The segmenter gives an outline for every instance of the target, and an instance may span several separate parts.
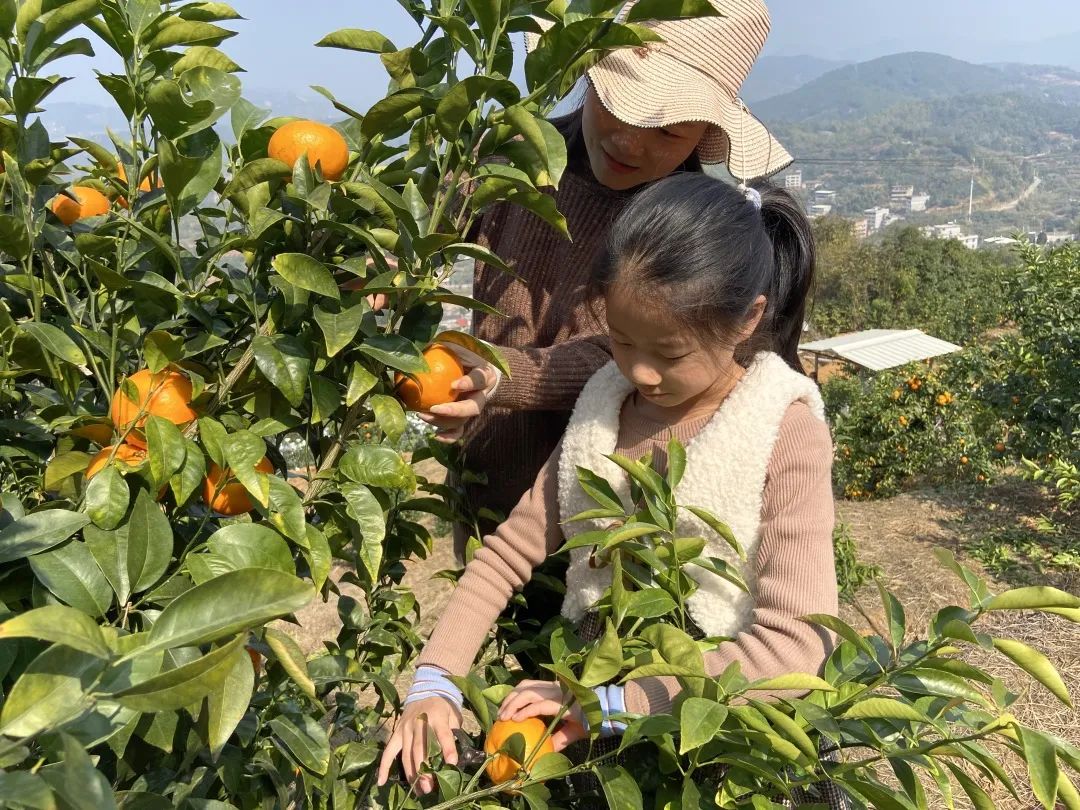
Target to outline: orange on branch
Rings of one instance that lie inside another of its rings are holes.
[[[298,120],[284,124],[275,131],[268,144],[267,152],[269,157],[283,162],[292,167],[302,154],[306,153],[309,164],[313,167],[318,164],[324,177],[328,180],[335,181],[342,177],[349,163],[349,153],[348,146],[343,136],[335,129],[325,124],[310,120]]]
[[[486,767],[487,776],[496,784],[515,778],[522,765],[506,754],[496,753],[515,733],[521,734],[525,742],[525,757],[532,765],[543,755],[554,752],[554,745],[550,736],[545,737],[548,724],[542,719],[534,717],[521,721],[495,721],[484,742],[484,752],[490,755],[495,754]]]
[[[416,374],[411,377],[398,373],[395,378],[395,387],[398,397],[411,411],[427,411],[434,405],[447,403],[457,399],[457,392],[450,387],[455,381],[465,375],[465,369],[455,353],[440,344],[434,344],[422,353],[429,367],[429,371]]]
[[[96,454],[91,460],[86,468],[85,476],[88,481],[104,468],[108,461],[114,447],[116,447],[115,461],[130,467],[136,467],[146,459],[146,449],[125,442],[118,446],[114,445],[106,447]]]
[[[69,190],[76,199],[60,194],[53,198],[51,206],[52,211],[63,224],[69,226],[81,219],[107,213],[110,206],[108,198],[94,187],[76,185]]]
[[[212,511],[227,516],[234,516],[251,512],[255,507],[247,490],[228,470],[223,471],[217,464],[211,463],[203,485],[203,500]],[[275,472],[272,464],[265,455],[253,468],[258,471],[269,474]]]
[[[146,443],[141,430],[149,413],[161,417],[177,425],[184,425],[195,419],[197,415],[191,407],[192,387],[190,380],[178,372],[163,370],[154,375],[149,369],[143,369],[126,378],[137,390],[137,397],[133,400],[125,393],[123,385],[115,392],[110,413],[114,425],[122,434],[134,427],[125,440],[136,446],[145,447]]]
[[[124,184],[128,182],[126,171],[122,163],[117,163],[117,176],[120,182]],[[150,178],[148,175],[139,183],[138,190],[141,192],[150,192],[152,189]],[[128,200],[122,195],[117,197],[116,201],[121,207],[128,208]],[[163,182],[159,176],[156,183],[157,188],[163,188]]]

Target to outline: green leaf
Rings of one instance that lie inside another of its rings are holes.
[[[503,14],[500,0],[466,0],[466,5],[476,20],[481,33],[486,39],[491,39],[500,25]]]
[[[185,439],[186,454],[184,463],[179,472],[172,477],[170,485],[178,505],[184,505],[195,491],[201,486],[206,474],[206,460],[199,446],[193,440]]]
[[[18,615],[0,624],[0,638],[32,638],[64,645],[99,658],[108,659],[111,653],[99,626],[86,614],[74,608],[57,605],[47,605]]]
[[[594,766],[592,770],[599,780],[609,808],[618,808],[618,810],[642,810],[642,796],[636,781],[626,769],[620,766]]]
[[[818,760],[819,755],[817,746],[804,731],[798,722],[775,705],[753,699],[750,704],[763,715],[775,731],[779,732],[784,738],[794,744],[810,763]]]
[[[1057,794],[1059,775],[1056,752],[1056,746],[1052,738],[1041,732],[1020,725],[1018,729],[1032,789],[1045,810],[1054,810]]]
[[[223,637],[259,626],[270,620],[291,614],[308,604],[314,596],[311,586],[298,578],[275,570],[250,568],[226,573],[181,594],[164,609],[151,630],[148,643],[141,652],[207,643]]]
[[[238,194],[268,181],[277,180],[290,176],[290,169],[287,163],[271,158],[260,158],[246,164],[233,178],[226,187],[223,193],[228,197]],[[279,215],[275,220],[280,219]]]
[[[948,767],[971,801],[976,810],[996,810],[996,805],[986,792],[969,776],[957,765],[948,760],[944,760],[944,764]]]
[[[378,379],[359,362],[354,362],[351,368],[345,396],[345,403],[347,407],[352,407],[363,395],[367,393],[378,383]]]
[[[341,393],[336,383],[318,374],[312,374],[309,379],[309,388],[311,396],[311,412],[310,419],[312,424],[319,424],[330,420],[341,404]]]
[[[365,485],[354,483],[346,483],[341,486],[341,493],[346,501],[346,513],[357,523],[362,535],[362,541],[358,550],[358,555],[369,582],[374,583],[378,581],[383,555],[383,544],[386,529],[384,512],[380,503]]]
[[[587,655],[580,682],[584,686],[590,688],[612,680],[617,677],[622,668],[623,660],[621,641],[615,628],[610,619],[605,619],[605,632],[598,645]]]
[[[396,444],[406,429],[406,418],[404,410],[396,398],[385,395],[377,394],[370,397],[367,404],[372,408],[377,424],[391,442]]]
[[[841,715],[839,719],[864,719],[881,718],[922,723],[931,723],[930,719],[922,712],[909,703],[896,699],[884,697],[869,697],[854,704]]]
[[[30,321],[20,324],[20,330],[33,337],[43,349],[58,358],[68,363],[78,366],[84,366],[87,362],[86,358],[82,351],[68,335],[57,327],[47,323]]]
[[[126,514],[130,499],[130,492],[127,484],[117,468],[111,464],[106,466],[95,475],[87,485],[85,496],[85,506],[86,512],[98,527],[108,530],[115,529],[121,522]]]
[[[113,591],[86,544],[78,541],[74,541],[30,558],[30,564],[38,580],[62,601],[93,617],[103,616],[112,604]]]
[[[164,486],[174,474],[182,468],[187,454],[187,447],[183,434],[173,422],[153,414],[147,414],[145,430],[148,444],[148,456],[151,476],[156,486]]]
[[[439,103],[435,115],[436,124],[441,134],[450,141],[456,139],[462,125],[470,114],[475,110],[481,97],[499,97],[506,103],[514,104],[521,97],[516,86],[508,80],[498,77],[482,75],[476,75],[467,77],[453,85]]]
[[[499,369],[508,379],[511,375],[509,365],[495,346],[470,334],[453,330],[439,332],[437,341],[446,344],[453,344],[461,346],[476,354]]]
[[[309,675],[305,656],[296,642],[290,635],[272,627],[268,627],[264,634],[264,638],[278,662],[297,686],[314,701],[316,697],[314,684]]]
[[[832,685],[820,678],[812,675],[801,673],[789,673],[775,677],[755,681],[749,685],[748,691],[785,691],[789,690],[835,692],[836,690]]]
[[[340,296],[340,291],[330,271],[322,263],[308,255],[300,253],[280,253],[272,261],[272,268],[292,284],[306,290],[338,300]]]
[[[163,331],[149,332],[144,340],[143,351],[148,367],[155,375],[169,365],[183,359],[184,344],[183,339]]]
[[[415,477],[411,468],[397,451],[385,446],[367,445],[357,445],[347,450],[338,468],[346,477],[357,483],[378,487],[412,491],[415,487]]]
[[[330,763],[330,746],[326,731],[307,715],[299,715],[292,718],[283,716],[275,717],[269,721],[270,728],[296,762],[310,771],[320,776],[325,775]]]
[[[680,709],[680,754],[685,754],[694,749],[699,748],[712,740],[721,727],[727,715],[727,708],[715,701],[696,697],[689,697],[684,700]]]
[[[427,92],[418,88],[408,88],[387,96],[370,107],[361,125],[361,132],[365,138],[370,139],[388,132],[405,131],[400,128],[421,105],[428,96]]]
[[[154,122],[166,137],[173,140],[178,140],[212,126],[240,97],[240,82],[234,75],[209,67],[201,66],[187,70],[175,80],[159,80],[150,84],[147,94],[147,105]],[[186,23],[190,25],[202,25],[198,23]]]
[[[906,619],[903,607],[893,594],[889,592],[879,579],[877,584],[890,634],[894,650],[903,646],[906,629]]]
[[[1023,643],[1015,640],[1000,638],[993,638],[992,642],[995,648],[1001,652],[1035,679],[1042,684],[1063,703],[1071,708],[1072,704],[1066,685],[1049,659],[1043,654]]]
[[[182,45],[205,44],[216,45],[225,39],[235,35],[236,33],[209,23],[192,20],[184,20],[179,17],[167,17],[158,24],[150,26],[155,31],[145,44],[147,49],[153,51]]]
[[[626,615],[630,617],[643,618],[658,618],[675,610],[676,604],[673,598],[665,591],[659,588],[649,588],[638,591],[634,591],[629,594]]]
[[[265,525],[246,523],[237,523],[222,527],[207,540],[208,550],[233,562],[237,569],[250,568],[272,569],[288,574],[296,574],[291,549],[278,532]]]
[[[88,694],[94,683],[105,668],[106,662],[96,656],[59,644],[54,644],[31,661],[8,694],[0,712],[0,733],[17,737],[30,736],[75,718],[89,707],[90,700]]]
[[[173,71],[176,76],[194,68],[205,67],[228,73],[243,71],[242,67],[219,49],[204,45],[196,45],[190,47],[179,60],[173,63]]]
[[[319,305],[315,306],[313,311],[315,321],[324,335],[327,357],[333,357],[352,343],[361,326],[364,316],[371,311],[366,301],[362,300],[352,307],[338,307],[336,312],[332,312]]]
[[[837,617],[825,614],[810,614],[801,618],[802,620],[825,627],[838,635],[845,640],[854,644],[857,648],[876,660],[873,648],[868,641],[853,628],[845,623]]]
[[[628,23],[650,20],[666,20],[707,16],[721,16],[720,12],[707,0],[639,0],[630,10],[624,21]]]
[[[220,685],[209,692],[206,697],[207,740],[212,756],[216,757],[234,732],[246,713],[254,690],[255,678],[254,667],[245,649],[237,647],[231,656],[231,667]]]
[[[707,510],[693,506],[684,507],[701,520],[723,539],[736,553],[741,561],[746,559],[745,551],[727,524]]]
[[[328,34],[316,43],[316,47],[329,47],[362,52],[377,53],[391,53],[397,50],[393,43],[386,37],[377,31],[352,28],[346,28]]]
[[[916,668],[897,675],[892,679],[892,685],[899,690],[923,695],[956,697],[982,705],[987,705],[987,701],[967,680],[943,671],[924,668]]]
[[[111,786],[105,775],[96,769],[91,757],[80,742],[70,735],[61,733],[60,737],[63,743],[63,761],[59,765],[41,771],[43,777],[60,800],[60,805],[67,810],[116,810],[117,807]]]
[[[22,810],[56,810],[57,806],[55,799],[51,790],[40,774],[26,771],[14,771],[0,772],[0,796],[6,797],[13,807]]]
[[[243,646],[244,636],[237,636],[225,644],[192,661],[159,674],[113,693],[109,698],[126,707],[141,712],[151,713],[181,709],[194,704],[224,684],[241,656],[250,668],[250,660]],[[132,654],[143,654],[153,650],[152,642],[147,646],[135,649]]]
[[[173,548],[173,534],[171,524],[147,490],[140,490],[138,494],[127,525],[126,556],[126,568],[133,593],[139,593],[152,587],[164,574],[171,559]]]
[[[306,392],[311,363],[310,354],[305,343],[295,336],[281,334],[272,336],[260,335],[252,341],[256,364],[263,376],[273,384],[283,394],[291,406],[297,407],[302,403]]]
[[[1066,608],[1080,608],[1080,598],[1071,594],[1049,586],[1031,586],[1010,590],[994,596],[983,607],[987,610]]]

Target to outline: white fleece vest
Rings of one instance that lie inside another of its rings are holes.
[[[756,591],[755,564],[767,467],[783,416],[792,402],[804,401],[816,417],[824,421],[824,406],[815,383],[790,368],[778,354],[759,352],[741,380],[702,430],[688,443],[686,472],[675,493],[679,504],[705,508],[726,523],[747,552],[745,564],[719,535],[687,510],[681,510],[677,526],[678,536],[695,536],[707,539],[704,555],[723,559],[740,571],[752,594]],[[627,475],[604,456],[614,452],[618,438],[621,407],[634,388],[611,361],[589,380],[578,399],[564,437],[558,472],[559,506],[567,539],[583,531],[606,528],[610,521],[592,520],[568,524],[566,519],[597,506],[581,488],[575,471],[579,465],[608,479],[625,505],[630,503]],[[685,570],[700,586],[687,604],[690,617],[708,636],[733,636],[750,626],[755,598],[706,570],[692,565]],[[578,622],[612,584],[610,567],[590,568],[591,547],[571,550],[562,615]]]

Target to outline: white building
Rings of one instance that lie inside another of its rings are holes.
[[[928,204],[931,195],[924,193],[919,194],[914,194],[910,199],[909,211],[912,213],[925,212]]]
[[[910,202],[914,194],[914,186],[909,186],[898,185],[892,187],[890,197],[890,207],[900,209],[906,210],[910,207]]]
[[[941,225],[926,226],[920,229],[924,236],[931,238],[942,239],[960,239],[962,235],[962,230],[959,224],[951,222]]]
[[[815,189],[813,196],[813,203],[825,205],[834,206],[836,201],[836,191],[825,189]]]
[[[1060,231],[1046,232],[1046,244],[1051,246],[1069,242],[1076,241],[1076,234]]]
[[[792,190],[799,190],[803,188],[803,175],[801,170],[795,170],[785,175],[784,185],[785,189]]]
[[[831,213],[832,209],[832,205],[815,203],[810,205],[808,209],[808,214],[811,218],[815,218],[825,216]]]
[[[973,250],[977,249],[979,246],[979,236],[975,233],[970,235],[966,235],[959,237],[959,241],[967,248]]]
[[[890,209],[883,207],[875,207],[864,210],[864,215],[866,219],[868,231],[873,232],[878,230],[882,227],[885,220],[890,215]]]

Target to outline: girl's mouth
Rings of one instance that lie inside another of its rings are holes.
[[[639,167],[624,163],[613,157],[606,149],[602,149],[605,158],[605,162],[609,169],[618,174],[630,174],[638,171]]]

